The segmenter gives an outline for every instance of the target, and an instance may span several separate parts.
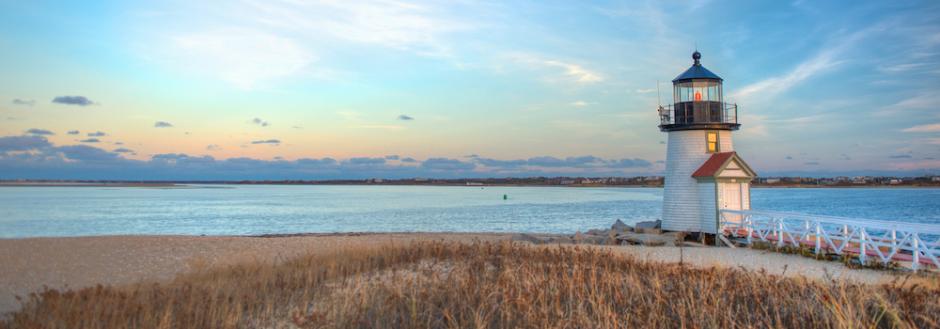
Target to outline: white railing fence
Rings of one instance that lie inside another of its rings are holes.
[[[869,257],[874,257],[885,265],[892,261],[907,265],[916,272],[921,266],[940,268],[940,225],[862,219],[768,211],[721,209],[720,214],[719,231],[734,238],[744,238],[749,245],[756,241],[774,244],[779,247],[789,246],[796,247],[812,247],[817,255],[824,253],[857,256],[864,265]]]

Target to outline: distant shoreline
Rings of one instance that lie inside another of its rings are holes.
[[[123,187],[146,188],[169,188],[176,189],[197,188],[192,185],[216,185],[219,189],[223,186],[255,185],[268,186],[425,186],[478,188],[493,187],[559,187],[582,188],[663,188],[663,185],[615,185],[593,184],[496,184],[472,185],[453,183],[435,183],[413,184],[391,183],[349,183],[321,182],[299,183],[267,182],[250,183],[238,182],[22,182],[0,181],[0,187]],[[911,184],[878,185],[872,184],[820,185],[812,184],[752,184],[751,188],[763,188],[778,189],[801,188],[817,189],[824,188],[940,188],[940,184],[933,185]]]

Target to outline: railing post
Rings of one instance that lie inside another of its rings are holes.
[[[893,255],[897,254],[898,248],[897,234],[897,230],[893,228],[892,227],[891,234],[891,249],[889,255]],[[887,260],[890,261],[890,258]]]
[[[866,235],[865,230],[864,230],[859,227],[855,229],[860,231],[859,232],[859,251],[860,249],[859,257],[860,263],[864,266],[866,259]]]
[[[746,224],[747,240],[748,245],[752,245],[753,225],[752,216],[749,214],[744,218]]]
[[[818,220],[815,223],[815,253],[817,256],[821,254],[821,246],[820,248],[821,240],[821,224]]]
[[[912,252],[912,270],[916,272],[918,270],[919,266],[920,257],[919,256],[920,251],[919,250],[919,236],[915,233],[913,233]]]
[[[849,225],[845,224],[843,226],[843,233],[842,240],[843,250],[846,245],[847,247],[850,240],[849,239],[848,226]]]
[[[783,239],[783,220],[781,219],[774,219],[777,220],[777,236],[776,234],[777,240],[777,245],[778,247],[782,247],[784,242]]]

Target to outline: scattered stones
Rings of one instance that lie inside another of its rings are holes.
[[[649,221],[637,223],[636,228],[627,225],[618,219],[609,229],[592,229],[585,232],[578,231],[572,235],[548,234],[529,234],[523,233],[513,235],[512,240],[526,242],[534,244],[581,244],[612,245],[629,244],[651,246],[676,245],[683,245],[686,232],[673,232],[663,233],[660,227],[661,221]]]

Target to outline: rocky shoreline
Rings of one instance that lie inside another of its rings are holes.
[[[662,232],[660,220],[639,222],[632,226],[626,224],[618,219],[609,229],[592,229],[583,233],[579,231],[572,235],[562,234],[551,234],[519,233],[512,236],[512,241],[527,242],[534,244],[577,244],[610,245],[676,246],[682,245],[686,236],[686,232]]]

